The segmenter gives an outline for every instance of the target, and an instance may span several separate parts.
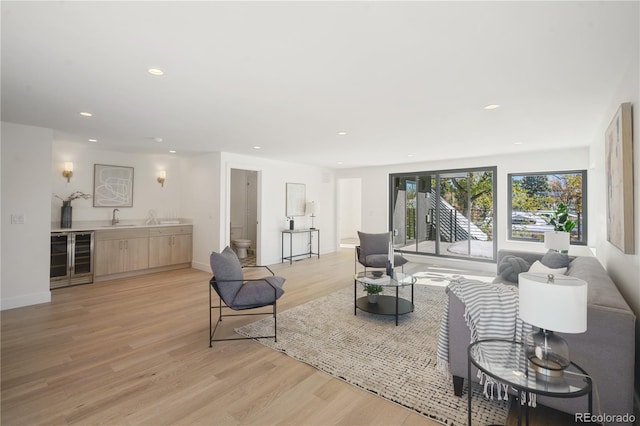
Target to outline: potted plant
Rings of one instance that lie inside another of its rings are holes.
[[[365,284],[363,290],[368,293],[367,294],[368,299],[369,303],[377,303],[378,299],[378,295],[383,292],[383,288],[381,285],[373,284]]]
[[[545,232],[545,247],[553,249],[564,253],[568,252],[570,244],[570,232],[576,227],[576,222],[569,219],[568,207],[564,203],[560,203],[554,212],[541,215],[546,223],[554,227],[553,231]]]

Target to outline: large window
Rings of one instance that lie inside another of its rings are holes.
[[[555,211],[560,204],[565,204],[568,208],[570,219],[576,222],[576,226],[572,232],[570,238],[571,244],[587,244],[587,217],[586,213],[587,175],[585,170],[579,171],[563,171],[557,172],[510,174],[509,178],[508,205],[510,210],[509,215],[509,238],[514,240],[537,241],[542,242],[546,231],[553,230],[553,227],[544,220],[544,215]]]
[[[390,228],[394,233],[394,245],[397,251],[444,256],[471,258],[479,260],[495,260],[496,248],[493,236],[495,227],[495,181],[496,167],[486,168],[394,174],[390,175]]]

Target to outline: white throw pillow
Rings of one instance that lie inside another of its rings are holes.
[[[553,274],[557,274],[566,275],[567,267],[559,268],[550,268],[544,265],[539,261],[535,261],[530,267],[528,272],[537,273]]]

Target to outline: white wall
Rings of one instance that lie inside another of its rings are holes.
[[[597,255],[618,287],[627,302],[633,310],[637,318],[636,325],[636,392],[640,387],[638,371],[640,367],[640,210],[640,70],[638,54],[631,62],[610,103],[603,111],[602,121],[591,145],[592,171],[589,207],[591,211],[595,212],[599,220],[593,231],[596,235],[597,246]],[[631,102],[633,106],[633,140],[634,194],[634,236],[635,247],[634,254],[625,254],[607,241],[606,228],[606,198],[605,131],[620,105],[620,103]],[[640,51],[640,41],[636,40],[636,52]]]
[[[221,188],[222,180],[220,162],[221,154],[217,152],[189,158],[183,160],[184,164],[183,207],[185,214],[193,219],[193,255],[192,266],[203,271],[211,271],[209,258],[211,251],[220,251],[221,245],[221,237],[220,214],[221,206],[220,201],[222,192]]]
[[[356,178],[352,179],[338,179],[337,183],[338,213],[339,240],[358,238],[357,231],[361,230],[362,204],[361,179]]]
[[[306,200],[315,200],[317,207],[315,226],[321,231],[320,246],[320,253],[334,252],[336,248],[335,199],[335,180],[333,170],[285,162],[260,159],[260,158],[227,153],[222,153],[221,161],[222,177],[221,187],[225,189],[221,196],[221,210],[220,249],[229,244],[230,204],[230,195],[226,190],[229,186],[231,169],[242,169],[258,171],[258,212],[257,263],[266,265],[281,262],[281,231],[287,227],[285,211],[286,182],[302,183],[306,184]],[[307,228],[311,226],[311,220],[309,216],[295,218],[296,228]],[[306,242],[302,241],[301,235],[295,237],[294,253],[306,250]]]
[[[50,229],[50,208],[51,186],[50,172],[51,164],[51,145],[53,134],[52,130],[3,122],[1,130],[1,189],[2,199],[1,212],[2,244],[1,253],[0,309],[7,309],[50,301],[51,297],[49,285]],[[23,214],[24,224],[11,224],[11,215]]]
[[[159,218],[188,218],[181,209],[181,192],[183,176],[179,157],[170,154],[156,155],[137,153],[128,153],[104,150],[97,144],[60,142],[53,142],[53,158],[49,166],[51,173],[49,177],[53,193],[63,198],[76,191],[93,194],[94,164],[101,164],[134,167],[133,207],[119,207],[119,218],[125,220],[142,220],[148,217],[149,210],[155,209]],[[93,199],[72,201],[73,211],[73,221],[94,220],[111,220],[113,208],[93,207]],[[61,201],[51,195],[51,221],[59,224]],[[74,163],[74,171],[69,183],[62,175],[64,163],[69,161]],[[166,180],[163,187],[157,181],[157,173],[161,170],[166,170]]]

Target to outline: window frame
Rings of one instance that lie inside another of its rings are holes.
[[[389,189],[388,196],[388,227],[389,231],[394,230],[394,220],[393,216],[395,195],[395,191],[394,178],[414,178],[418,179],[419,176],[430,176],[437,179],[439,188],[439,182],[442,175],[462,173],[491,172],[492,176],[492,222],[492,258],[484,258],[461,255],[446,254],[441,251],[437,242],[435,253],[416,251],[407,251],[396,248],[396,251],[408,254],[422,256],[431,256],[464,260],[469,261],[493,263],[497,261],[498,242],[497,238],[498,226],[498,167],[494,165],[493,166],[473,167],[453,169],[424,170],[409,172],[388,173],[388,180]],[[435,217],[434,220],[440,220]]]
[[[588,173],[586,169],[578,170],[545,171],[539,172],[528,172],[508,173],[507,178],[507,240],[542,243],[541,239],[513,236],[513,177],[539,176],[543,176],[581,174],[581,185],[582,209],[580,221],[581,230],[579,234],[581,238],[578,240],[570,239],[570,245],[587,245],[588,237],[588,210],[587,193],[588,185],[587,183]]]

